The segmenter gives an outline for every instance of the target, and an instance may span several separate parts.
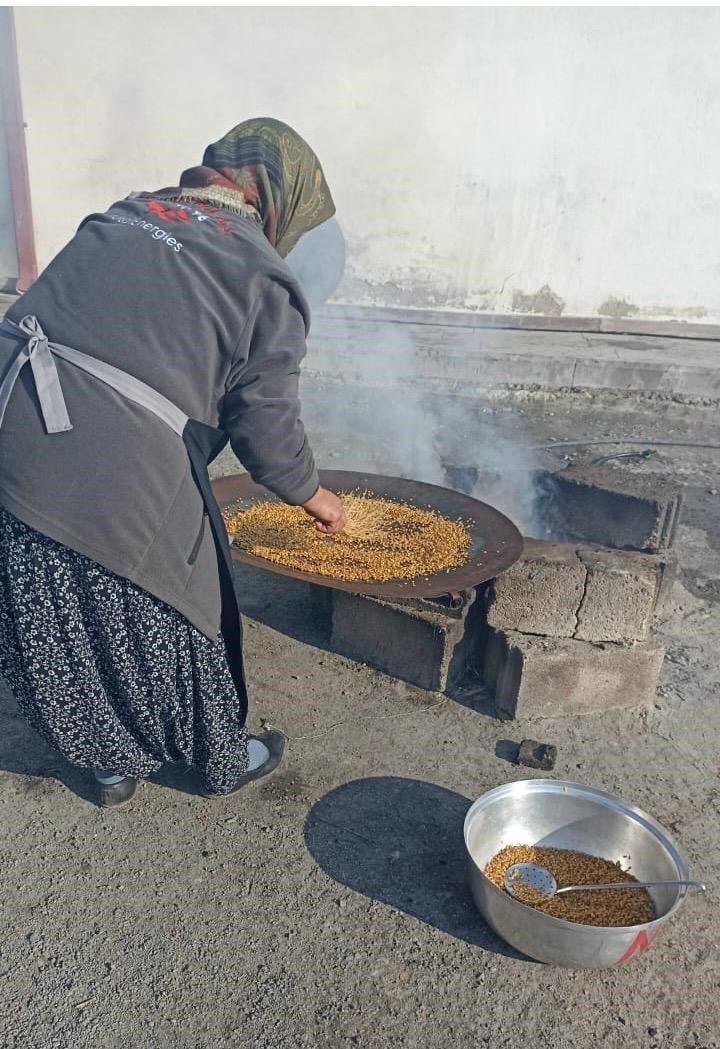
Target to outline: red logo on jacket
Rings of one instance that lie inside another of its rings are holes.
[[[153,199],[148,205],[148,210],[157,214],[159,218],[165,221],[188,221],[190,216],[184,208],[177,208],[163,204]]]

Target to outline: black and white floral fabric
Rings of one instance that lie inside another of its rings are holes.
[[[219,794],[230,791],[247,766],[247,736],[221,636],[214,643],[192,626],[181,614],[132,583],[32,529],[0,507],[0,671],[12,689],[25,717],[70,763],[142,779],[169,761],[194,765],[209,792]]]

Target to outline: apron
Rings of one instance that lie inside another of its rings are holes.
[[[189,417],[178,407],[153,388],[126,372],[75,349],[49,340],[35,316],[27,315],[17,324],[5,318],[0,323],[0,333],[25,340],[12,361],[0,386],[0,428],[15,384],[25,363],[30,364],[47,434],[72,430],[54,357],[60,357],[95,377],[129,400],[152,412],[174,431],[184,444],[190,461],[193,477],[204,503],[203,530],[206,523],[211,528],[217,555],[221,595],[221,633],[225,642],[229,667],[237,693],[244,724],[247,714],[248,702],[242,655],[242,630],[239,608],[234,590],[230,542],[221,513],[211,488],[208,466],[228,442],[227,435],[221,430]],[[198,548],[203,534],[202,529],[197,542]]]

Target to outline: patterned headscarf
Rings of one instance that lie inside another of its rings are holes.
[[[233,198],[240,197],[242,204],[234,209],[239,211],[254,209],[259,215],[266,236],[281,256],[285,257],[303,235],[335,214],[335,207],[319,161],[307,143],[287,125],[274,119],[257,118],[243,122],[205,150],[202,165],[183,172],[180,182],[182,192],[177,196],[187,199],[210,199],[233,209]]]

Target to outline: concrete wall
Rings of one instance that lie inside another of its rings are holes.
[[[579,315],[618,315],[720,322],[720,62],[720,10],[716,8],[25,8],[15,10],[38,251],[43,264],[61,247],[83,215],[132,190],[169,184],[183,167],[198,162],[205,144],[248,115],[273,114],[296,126],[313,144],[325,166],[348,243],[348,266],[338,299],[363,304]]]

